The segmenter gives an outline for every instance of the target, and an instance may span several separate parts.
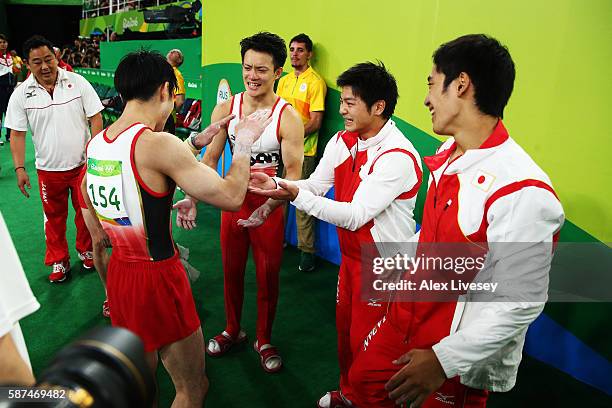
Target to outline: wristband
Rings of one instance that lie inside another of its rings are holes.
[[[199,133],[193,132],[189,138],[190,142],[190,143],[195,149],[200,150],[202,149],[196,146],[196,139]]]
[[[26,168],[23,166],[19,166],[14,169],[15,173],[18,169],[24,169],[25,172]]]
[[[187,137],[184,142],[194,155],[198,154],[199,153],[201,149],[197,149],[192,143],[191,141],[191,137]]]

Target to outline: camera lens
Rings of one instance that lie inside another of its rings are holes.
[[[70,396],[79,396],[79,406],[114,408],[145,407],[151,406],[155,392],[154,378],[145,359],[143,344],[137,336],[125,329],[109,327],[103,327],[90,332],[62,350],[39,378],[38,386],[59,386],[73,391]]]

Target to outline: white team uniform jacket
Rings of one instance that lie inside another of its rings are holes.
[[[548,177],[529,156],[508,134],[500,119],[494,132],[479,149],[469,150],[453,161],[449,161],[450,154],[455,150],[454,138],[447,140],[439,149],[437,154],[423,159],[431,171],[422,229],[419,233],[419,242],[485,242],[488,250],[485,266],[480,275],[501,283],[492,301],[474,302],[469,293],[456,304],[447,335],[432,346],[448,378],[459,375],[462,384],[475,388],[506,392],[514,386],[528,325],[533,322],[543,309],[548,287],[548,275],[553,254],[553,245],[564,221],[564,212]]]
[[[377,135],[366,140],[359,139],[357,135],[341,132],[331,138],[316,169],[308,179],[294,182],[301,189],[293,203],[297,209],[349,231],[356,231],[366,226],[368,230],[363,232],[370,237],[361,236],[365,241],[380,243],[405,242],[414,234],[415,224],[413,213],[417,193],[421,183],[422,173],[420,156],[409,140],[397,128],[392,120],[388,120]],[[332,186],[335,186],[335,200],[323,197]],[[357,253],[349,255],[359,259],[361,254]],[[352,156],[354,160],[347,160]]]

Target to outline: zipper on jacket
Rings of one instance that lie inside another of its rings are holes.
[[[353,157],[352,170],[353,174],[355,171],[355,165],[358,154],[358,143],[359,137],[357,137],[356,145],[355,156]]]
[[[434,209],[436,208],[437,200],[438,187],[440,187],[442,183],[442,180],[444,176],[444,174],[447,169],[452,162],[453,161],[449,161],[446,166],[442,172],[440,176],[440,185],[436,185],[435,182],[435,177],[432,171],[432,180],[434,184],[435,188],[434,199]],[[434,233],[433,242],[437,242],[438,229],[439,225],[440,219],[443,213],[450,205],[447,204],[439,215],[435,211],[436,217],[436,224]]]
[[[416,306],[416,302],[410,302],[411,313],[410,314],[410,320],[408,324],[408,326],[406,330],[406,335],[404,338],[404,344],[408,344],[410,342],[412,333],[412,328],[415,317]]]

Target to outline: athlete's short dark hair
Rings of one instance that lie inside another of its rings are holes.
[[[515,77],[515,66],[507,48],[497,40],[484,34],[472,34],[462,36],[454,40],[441,45],[433,55],[433,61],[438,72],[445,75],[444,89],[463,72],[467,73],[474,86],[476,104],[480,111],[489,115],[503,118],[503,111],[512,93]]]
[[[244,56],[248,50],[252,50],[269,54],[273,59],[274,69],[284,66],[287,56],[287,52],[285,43],[283,39],[277,35],[267,32],[260,32],[252,36],[242,39],[240,43],[242,61],[244,61]]]
[[[294,42],[303,43],[304,43],[306,48],[308,52],[312,51],[313,47],[313,43],[309,36],[303,33],[302,33],[295,36],[290,40],[289,45]]]
[[[161,85],[168,82],[170,91],[174,94],[177,88],[177,80],[172,67],[167,61],[165,57],[156,51],[140,50],[128,54],[122,58],[115,72],[114,84],[124,103],[134,99],[145,101],[150,99]]]
[[[6,35],[2,33],[0,33],[0,40],[8,41],[8,39]]]
[[[30,51],[37,48],[43,47],[47,47],[51,52],[54,56],[53,44],[48,40],[42,36],[38,35],[35,35],[26,40],[23,46],[23,53],[24,59],[28,60]]]
[[[385,100],[385,108],[381,116],[387,119],[391,117],[394,111],[399,95],[396,81],[392,74],[388,71],[383,63],[379,61],[377,64],[370,62],[360,63],[350,68],[344,72],[338,77],[336,82],[338,87],[350,86],[354,95],[359,97],[363,100],[370,110],[376,101]]]

